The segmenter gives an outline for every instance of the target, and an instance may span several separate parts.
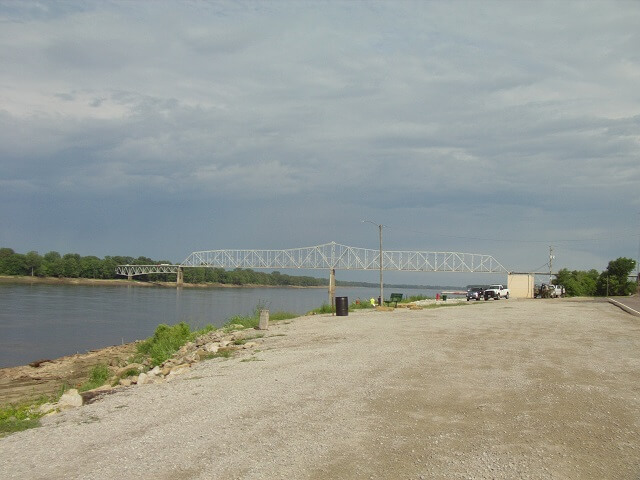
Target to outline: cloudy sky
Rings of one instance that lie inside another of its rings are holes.
[[[91,255],[140,255],[180,262],[193,250],[236,248],[288,248],[336,242],[359,247],[378,248],[378,229],[362,219],[384,224],[384,249],[489,253],[510,270],[548,269],[549,245],[554,247],[554,268],[604,270],[609,260],[622,256],[637,258],[640,244],[640,2],[634,1],[418,1],[365,1],[60,2],[0,1],[0,244],[22,253],[32,250]],[[405,276],[398,280],[421,283],[423,278]],[[357,273],[342,273],[340,277],[360,279]],[[377,273],[360,274],[375,282]]]

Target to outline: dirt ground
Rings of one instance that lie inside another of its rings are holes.
[[[54,359],[39,359],[45,362],[34,361],[34,366],[23,366],[4,368],[0,369],[0,405],[28,402],[43,396],[51,396],[59,393],[64,385],[70,388],[74,388],[86,381],[92,368],[99,364],[114,366],[120,365],[135,353],[135,343],[119,345]]]
[[[512,299],[428,310],[360,311],[345,317],[318,315],[270,327],[257,352],[241,358],[207,360],[169,383],[139,386],[108,396],[95,403],[46,418],[42,427],[0,439],[0,479],[75,479],[267,479],[282,478],[311,479],[640,479],[640,319],[606,302],[565,299],[531,300]]]

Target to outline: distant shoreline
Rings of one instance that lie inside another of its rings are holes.
[[[33,284],[56,285],[104,286],[126,286],[176,288],[176,282],[143,282],[135,280],[121,279],[102,279],[55,277],[19,276],[6,276],[0,276],[0,284]],[[305,288],[318,288],[325,289],[329,286],[306,286],[274,285],[246,284],[242,285],[215,283],[204,283],[200,284],[188,283],[181,285],[186,288]]]
[[[100,286],[124,286],[147,287],[177,288],[176,282],[145,282],[136,280],[120,279],[101,279],[56,277],[20,276],[0,275],[0,284],[31,284],[54,285]],[[305,289],[328,289],[328,285],[305,286],[291,285],[242,284],[244,285],[216,283],[188,283],[184,282],[181,287],[188,288],[282,288]],[[464,289],[464,287],[442,286],[427,286],[417,285],[413,286],[405,285],[385,285],[385,288],[421,290],[421,289],[438,290],[457,290]],[[377,288],[377,285],[338,285],[338,287],[349,288]]]

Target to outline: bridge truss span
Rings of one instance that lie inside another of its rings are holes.
[[[353,247],[331,242],[317,246],[280,250],[213,250],[192,252],[179,267],[242,268],[287,269],[333,269],[356,270],[380,270],[380,250]],[[493,273],[508,273],[507,269],[490,255],[454,252],[402,251],[382,251],[382,270],[426,272]]]

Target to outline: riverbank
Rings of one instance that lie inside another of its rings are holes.
[[[271,326],[252,353],[244,357],[209,360],[196,364],[170,382],[137,386],[107,396],[95,403],[42,419],[43,426],[0,439],[0,477],[8,479],[35,478],[103,479],[172,478],[231,478],[249,480],[277,478],[323,479],[468,478],[483,479],[636,478],[640,470],[640,404],[635,387],[639,376],[640,325],[636,318],[605,302],[584,300],[513,300],[496,302],[480,302],[458,308],[373,310],[351,311],[347,317],[318,315]]]
[[[91,368],[97,365],[105,365],[111,367],[117,367],[125,365],[127,361],[136,351],[136,341],[122,345],[110,346],[79,354],[70,355],[53,359],[35,359],[32,364],[13,367],[0,368],[0,407],[9,403],[20,404],[33,402],[43,397],[54,397],[60,394],[63,388],[76,388],[89,379]]]
[[[100,279],[56,277],[18,276],[0,276],[0,283],[9,284],[30,284],[53,285],[105,286],[125,286],[148,287],[154,287],[177,288],[176,282],[145,282],[136,280],[120,279]],[[308,286],[274,285],[246,284],[241,285],[216,283],[185,283],[180,286],[186,288],[281,288],[304,289],[327,289],[329,286]]]

